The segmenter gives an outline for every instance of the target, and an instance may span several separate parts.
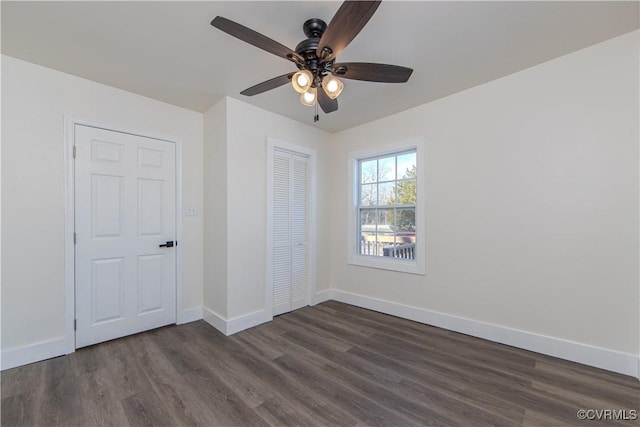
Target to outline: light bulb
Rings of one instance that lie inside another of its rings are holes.
[[[307,85],[309,81],[306,75],[304,74],[299,74],[297,77],[297,84],[302,87]]]
[[[338,97],[344,88],[344,84],[340,80],[333,76],[327,74],[322,80],[322,85],[323,89],[327,95],[330,99],[334,99]]]
[[[296,91],[299,93],[304,93],[309,90],[313,82],[313,77],[312,73],[308,70],[300,70],[293,75],[291,82],[294,89]]]
[[[316,102],[317,90],[316,88],[310,88],[307,92],[303,93],[300,98],[302,104],[306,106],[314,106]]]

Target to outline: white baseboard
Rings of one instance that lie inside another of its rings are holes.
[[[331,299],[341,302],[450,330],[508,345],[591,366],[627,375],[640,378],[640,356],[601,348],[585,344],[511,328],[433,311],[343,291],[334,289],[331,293]]]
[[[2,350],[1,355],[1,369],[4,370],[40,361],[67,354],[68,345],[66,337],[62,337],[32,344],[17,348]]]
[[[203,309],[203,319],[215,328],[227,336],[234,334],[272,320],[272,316],[268,315],[267,310],[263,309],[250,313],[232,318],[227,320],[218,314],[205,307]]]
[[[315,305],[328,301],[332,299],[332,294],[333,290],[332,289],[328,289],[326,290],[320,291],[315,294],[312,299],[312,306]]]
[[[227,335],[231,335],[236,333],[256,326],[267,322],[272,320],[272,316],[267,315],[267,310],[263,309],[254,312],[232,318],[227,321]]]
[[[200,320],[203,318],[203,307],[192,307],[194,308],[184,309],[182,314],[182,318],[179,324],[183,324],[192,322]]]
[[[227,335],[227,321],[225,318],[206,307],[203,307],[203,319],[212,326],[225,335]]]

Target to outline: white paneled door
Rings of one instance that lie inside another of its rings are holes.
[[[170,324],[176,322],[176,249],[174,245],[176,226],[175,143],[80,125],[75,125],[75,220],[76,242],[75,250],[76,342],[77,348]]]
[[[308,157],[285,151],[274,149],[273,155],[272,222],[273,237],[272,258],[273,315],[277,315],[309,305],[309,255],[308,251],[309,229],[309,161]]]

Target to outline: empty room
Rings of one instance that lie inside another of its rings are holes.
[[[640,426],[640,1],[372,1],[1,1],[1,235],[0,421],[2,426]]]

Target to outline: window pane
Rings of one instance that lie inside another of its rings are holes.
[[[415,246],[416,240],[415,227],[415,209],[397,209],[395,215],[396,245],[392,251],[388,250],[386,252],[387,256],[393,256],[394,258],[411,260],[415,259]]]
[[[379,181],[392,181],[396,179],[395,168],[395,156],[391,157],[379,159],[378,164],[378,173]]]
[[[378,233],[393,233],[394,219],[394,209],[378,209]]]
[[[361,206],[373,206],[377,204],[377,184],[361,184],[360,201]]]
[[[401,155],[397,157],[398,179],[411,178],[416,178],[416,152]]]
[[[378,241],[380,249],[379,250],[379,256],[384,256],[384,248],[387,247],[391,247],[395,246],[395,242],[394,233],[378,233]]]
[[[395,213],[395,228],[398,243],[415,243],[415,231],[416,227],[415,220],[415,209],[397,209]]]
[[[377,182],[377,160],[372,160],[368,161],[361,161],[360,180],[361,184],[371,183],[373,182]]]
[[[407,180],[398,181],[397,186],[397,204],[404,205],[416,205],[416,179],[409,179]]]
[[[375,209],[362,209],[360,212],[360,254],[367,255],[377,255],[376,230],[376,219],[377,215]]]
[[[377,246],[377,256],[384,256],[384,247],[394,246],[393,217],[393,209],[378,209]]]
[[[390,182],[388,183],[384,183],[378,184],[378,200],[377,204],[380,206],[387,206],[395,204],[396,197],[395,196],[395,189],[396,185],[395,182]]]

